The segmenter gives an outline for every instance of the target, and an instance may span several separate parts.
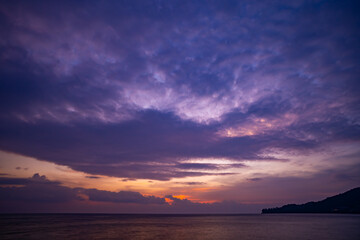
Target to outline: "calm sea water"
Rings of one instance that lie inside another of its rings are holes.
[[[324,239],[329,240],[336,239],[360,239],[360,215],[302,214],[239,215],[120,215],[86,214],[27,214],[25,215],[0,215],[0,239],[7,239],[107,239],[192,239],[234,239],[239,240],[256,239],[300,239]]]

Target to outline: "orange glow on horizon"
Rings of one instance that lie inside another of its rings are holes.
[[[185,199],[189,199],[190,196],[184,195],[177,195],[172,197],[183,200]]]
[[[165,198],[165,201],[170,205],[172,205],[174,201],[174,200],[167,198]]]

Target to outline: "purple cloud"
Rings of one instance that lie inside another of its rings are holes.
[[[5,202],[10,201],[25,201],[49,203],[60,202],[70,202],[75,200],[82,201],[86,199],[92,201],[104,202],[127,203],[150,204],[165,204],[165,199],[152,196],[144,196],[137,192],[126,191],[114,192],[92,189],[76,188],[72,188],[61,186],[59,182],[50,181],[43,175],[41,176],[37,173],[30,178],[7,178],[1,177],[0,179],[1,201]],[[23,185],[19,187],[12,187],[12,185]]]
[[[147,212],[157,213],[166,212],[173,212],[218,213],[249,211],[260,211],[262,205],[246,205],[233,202],[220,202],[211,204],[205,203],[196,203],[186,199],[180,199],[170,195],[165,197],[145,196],[137,192],[125,191],[114,192],[95,189],[73,188],[62,186],[57,182],[50,181],[43,175],[35,174],[32,178],[23,179],[19,178],[9,179],[11,178],[0,178],[0,212],[18,212],[16,211],[35,212],[44,210],[55,212],[59,212],[58,207],[67,209],[77,207],[79,203],[88,212],[98,211],[99,207],[88,202],[94,202],[102,204],[110,204],[110,208],[106,212],[111,211],[113,214],[118,204],[121,208],[121,211],[136,212],[132,207],[134,203],[137,208]],[[165,198],[171,199],[173,202],[169,205],[165,200]],[[24,186],[12,187],[8,185],[18,185],[20,184]]]
[[[130,203],[151,204],[165,204],[165,200],[162,198],[151,196],[146,196],[146,197],[137,192],[125,191],[121,191],[116,193],[112,192],[94,189],[81,189],[80,192],[86,194],[89,198],[89,200],[94,201],[106,202],[125,203]]]
[[[164,180],[183,177],[227,174],[225,165],[190,163],[185,161],[195,158],[225,158],[238,162],[228,167],[241,168],[244,160],[287,161],[263,155],[271,148],[290,152],[321,151],[330,144],[358,143],[360,139],[359,92],[359,16],[355,10],[358,5],[352,1],[308,2],[276,1],[272,4],[255,1],[233,2],[160,1],[153,3],[140,1],[118,2],[36,2],[12,1],[0,4],[0,34],[4,36],[0,44],[0,149],[67,166],[86,173],[138,179],[142,178]]]
[[[1,196],[0,201],[5,203],[13,201],[28,202],[36,202],[53,203],[64,202],[69,201],[76,198],[76,193],[71,189],[66,187],[60,186],[58,182],[54,182],[47,180],[45,176],[41,176],[38,174],[34,174],[32,178],[27,179],[15,178],[0,178],[0,185],[25,185],[21,187],[0,187]]]

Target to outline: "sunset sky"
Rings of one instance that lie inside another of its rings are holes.
[[[100,1],[0,1],[0,212],[91,212],[124,213],[259,213],[262,208],[318,200],[360,186],[360,1],[341,0],[337,1],[300,0],[290,1],[194,1],[156,0]]]

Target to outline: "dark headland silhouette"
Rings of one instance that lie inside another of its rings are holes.
[[[290,204],[280,207],[264,209],[262,211],[263,214],[272,213],[355,213],[360,214],[360,187],[358,187],[341,194],[335,196],[329,197],[321,201],[315,202],[310,202],[303,204],[298,205],[296,204]]]

